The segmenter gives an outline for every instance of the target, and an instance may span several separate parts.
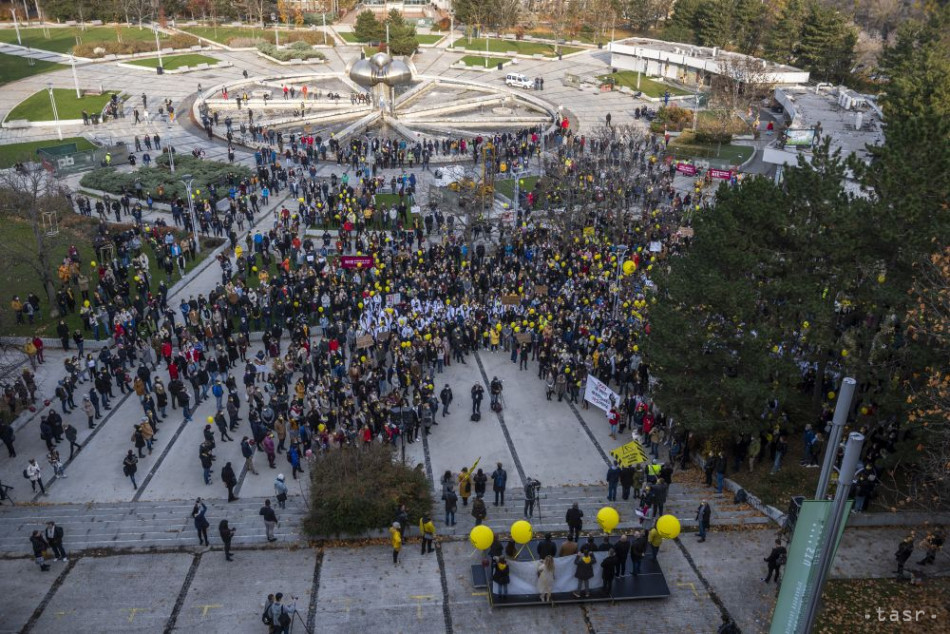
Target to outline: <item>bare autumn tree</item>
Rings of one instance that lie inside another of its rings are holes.
[[[904,494],[903,501],[932,509],[946,506],[950,501],[950,366],[945,362],[950,354],[950,247],[945,247],[942,252],[935,253],[923,268],[912,292],[915,302],[908,315],[908,333],[911,339],[935,350],[934,362],[924,367],[920,384],[908,387],[911,409],[908,415],[909,430],[914,439],[913,463],[910,468],[914,475],[900,492]]]
[[[8,170],[0,174],[0,216],[12,218],[25,223],[30,227],[32,241],[22,243],[11,239],[0,232],[0,262],[26,262],[36,274],[44,289],[51,317],[58,317],[55,282],[55,266],[51,236],[47,235],[47,226],[44,214],[62,214],[71,212],[65,193],[53,175],[38,167],[18,170]]]

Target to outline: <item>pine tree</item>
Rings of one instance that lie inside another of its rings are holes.
[[[759,0],[738,0],[735,6],[734,17],[734,27],[733,40],[736,50],[747,55],[755,55],[759,49],[769,24],[768,7]]]
[[[795,61],[797,66],[810,71],[814,79],[839,83],[844,81],[849,75],[855,59],[854,48],[858,40],[855,31],[838,11],[821,5],[813,1],[808,7],[802,25],[801,39]]]
[[[663,37],[670,41],[689,43],[697,43],[698,20],[701,8],[708,2],[713,0],[677,0],[674,7],[672,16],[667,20],[663,30]]]
[[[765,40],[764,53],[767,58],[779,63],[790,64],[796,57],[801,35],[804,10],[801,0],[788,0],[780,11]]]
[[[707,0],[702,4],[697,17],[697,38],[700,45],[724,48],[732,41],[733,34],[736,0]]]
[[[366,10],[357,15],[354,31],[357,39],[361,42],[382,41],[384,34],[384,27],[377,19],[372,11]]]

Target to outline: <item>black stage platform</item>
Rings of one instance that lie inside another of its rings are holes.
[[[670,597],[670,590],[658,562],[649,553],[642,559],[640,575],[631,576],[632,565],[628,558],[627,567],[627,577],[615,577],[610,595],[601,588],[592,589],[589,597],[575,597],[572,592],[552,593],[552,603],[557,604],[640,600],[647,599],[662,599]],[[539,594],[510,594],[505,597],[488,591],[489,603],[494,607],[519,607],[535,605],[542,605]],[[471,565],[472,582],[475,588],[488,590],[490,569],[480,564]],[[517,561],[529,561],[530,557],[526,548]],[[531,541],[530,548],[535,557],[537,541]],[[559,546],[563,539],[554,539]],[[602,557],[606,553],[596,553]]]

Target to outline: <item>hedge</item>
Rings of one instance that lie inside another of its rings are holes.
[[[124,42],[110,41],[92,42],[80,44],[74,47],[73,52],[76,56],[91,58],[99,58],[110,54],[121,55],[155,52],[156,48],[154,42],[148,41],[128,41]],[[162,49],[186,49],[199,44],[199,40],[193,36],[185,34],[176,34],[162,40]]]
[[[96,169],[85,174],[80,181],[80,186],[104,191],[112,194],[135,193],[137,181],[141,182],[143,193],[151,193],[155,200],[166,202],[179,197],[185,198],[185,188],[180,179],[182,175],[188,173],[193,176],[193,192],[199,190],[207,190],[210,184],[217,184],[219,197],[224,197],[228,191],[227,176],[231,172],[237,180],[254,175],[251,170],[241,165],[198,159],[187,155],[183,156],[176,153],[175,163],[176,171],[173,175],[167,166],[167,155],[161,156],[152,167],[141,167],[131,173],[119,172],[113,167]]]
[[[265,42],[258,43],[257,47],[259,51],[279,61],[288,61],[292,59],[315,59],[326,60],[325,55],[321,52],[314,50],[310,44],[302,41],[297,41],[284,48],[279,48],[272,44]]]

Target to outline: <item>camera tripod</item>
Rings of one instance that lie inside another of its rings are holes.
[[[290,605],[291,611],[291,623],[288,630],[291,634],[294,630],[295,621],[299,621],[304,631],[308,634],[313,634],[304,619],[300,615],[297,609],[297,601],[299,597],[294,596],[293,601]]]
[[[13,486],[6,485],[0,482],[0,505],[5,500],[9,500],[10,504],[15,507],[15,503],[12,497],[10,496],[9,491],[13,489]]]

